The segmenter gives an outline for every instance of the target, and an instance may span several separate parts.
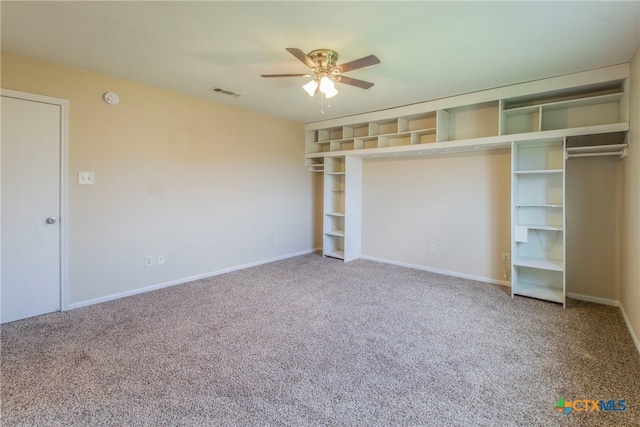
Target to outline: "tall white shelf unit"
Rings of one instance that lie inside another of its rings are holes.
[[[565,304],[565,215],[564,211],[565,189],[565,146],[563,137],[552,139],[514,142],[512,148],[512,178],[511,182],[512,198],[511,230],[512,240],[512,276],[511,289],[512,295],[521,295]]]
[[[626,151],[629,122],[629,87],[630,63],[605,68],[404,106],[386,110],[305,124],[305,164],[311,172],[324,173],[323,254],[349,261],[360,257],[361,246],[362,160],[375,157],[424,156],[467,151],[511,148],[512,152],[512,294],[528,296],[565,304],[565,250],[564,175],[566,158],[574,156],[616,155],[623,159]],[[614,134],[618,143],[598,145],[598,140],[609,141]],[[582,147],[579,142],[588,136],[589,146]],[[579,143],[567,147],[568,139]]]
[[[360,220],[361,216],[362,158],[354,156],[339,156],[326,159],[324,166],[324,176],[323,231],[323,255],[344,260],[346,262],[356,259],[360,256],[361,248],[361,231]]]

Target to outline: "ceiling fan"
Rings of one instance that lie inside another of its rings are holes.
[[[312,51],[308,54],[297,48],[287,48],[286,50],[307,66],[312,70],[312,74],[264,74],[260,76],[267,78],[278,77],[312,77],[311,81],[303,86],[306,92],[311,96],[320,91],[327,99],[334,96],[339,92],[335,89],[334,82],[337,82],[350,85],[364,89],[368,89],[374,85],[373,83],[353,78],[343,75],[343,73],[357,69],[366,67],[380,63],[380,61],[374,54],[339,65],[337,63],[339,56],[337,52],[327,49],[317,49]]]

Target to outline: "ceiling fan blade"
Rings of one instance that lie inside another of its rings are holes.
[[[341,75],[335,80],[338,82],[358,87],[364,89],[368,89],[374,85],[374,83],[369,82]]]
[[[308,74],[264,74],[260,76],[263,77],[268,78],[277,77],[310,77],[310,75]]]
[[[342,74],[343,73],[353,70],[361,68],[366,67],[380,63],[380,60],[374,55],[370,55],[353,61],[351,61],[337,66]]]
[[[297,48],[287,48],[285,49],[307,66],[310,68],[312,68],[316,67],[316,64],[301,50]]]

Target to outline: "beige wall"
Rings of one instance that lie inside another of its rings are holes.
[[[70,219],[70,304],[77,304],[164,283],[311,250],[318,242],[314,216],[314,179],[304,166],[304,133],[302,124],[108,77],[3,53],[1,88],[35,93],[70,100],[69,183]],[[77,185],[77,171],[95,171],[95,185]],[[144,256],[166,254],[166,264],[144,268]],[[120,96],[120,105],[110,107],[101,99],[105,91],[116,91]],[[280,243],[273,243],[277,233]]]
[[[567,160],[565,180],[566,184],[566,222],[567,226],[566,239],[566,289],[570,296],[585,298],[612,304],[619,300],[616,281],[619,268],[619,255],[617,251],[620,241],[616,227],[617,216],[620,209],[619,176],[618,172],[622,164],[618,157],[593,157],[571,158]]]
[[[510,252],[510,151],[503,149],[453,155],[395,159],[366,159],[363,169],[363,234],[362,252],[364,256],[382,259],[496,281],[504,281],[504,267],[500,254]],[[431,243],[436,244],[436,252],[429,251]],[[366,237],[371,235],[371,244]]]
[[[640,45],[633,56],[631,68],[631,77],[630,122],[631,126],[628,155],[622,163],[622,224],[621,228],[622,248],[622,265],[620,299],[622,306],[632,330],[637,340],[640,340]],[[639,351],[640,349],[640,342],[636,341]]]

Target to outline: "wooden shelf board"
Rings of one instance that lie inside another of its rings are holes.
[[[416,130],[410,131],[410,133],[420,135],[428,135],[435,134],[436,132],[436,128],[430,128],[426,129]]]
[[[547,270],[560,272],[564,271],[564,265],[563,261],[559,260],[554,260],[544,259],[525,257],[518,257],[514,259],[513,264],[515,266],[524,267]]]
[[[563,231],[563,226],[539,225],[519,224],[515,226],[525,227],[529,229],[541,230],[556,231]]]
[[[517,203],[513,205],[516,207],[536,207],[555,208],[563,208],[563,204],[554,204],[534,203]]]
[[[340,217],[344,217],[345,215],[344,213],[336,212],[328,212],[324,214],[326,215]]]
[[[622,97],[624,93],[615,93],[611,94],[608,94],[590,97],[580,98],[561,101],[544,104],[541,104],[543,111],[558,110],[558,109],[573,108],[585,106],[615,102],[619,101]]]
[[[546,170],[523,170],[513,171],[514,174],[523,175],[536,175],[557,174],[562,174],[564,170],[560,169],[550,169]]]
[[[512,283],[512,294],[535,298],[558,303],[564,303],[564,294],[562,289],[522,282]]]
[[[331,257],[333,258],[344,259],[344,251],[340,250],[335,250],[333,251],[327,251],[322,254],[325,256]]]
[[[539,112],[540,108],[539,104],[534,106],[526,106],[506,109],[504,110],[503,111],[506,117],[521,115],[530,114],[534,113]]]
[[[339,237],[344,237],[344,230],[333,230],[331,231],[326,232],[323,234],[327,235]]]
[[[377,135],[378,137],[389,138],[396,138],[409,137],[411,134],[410,130],[405,132],[398,132],[383,134]]]

